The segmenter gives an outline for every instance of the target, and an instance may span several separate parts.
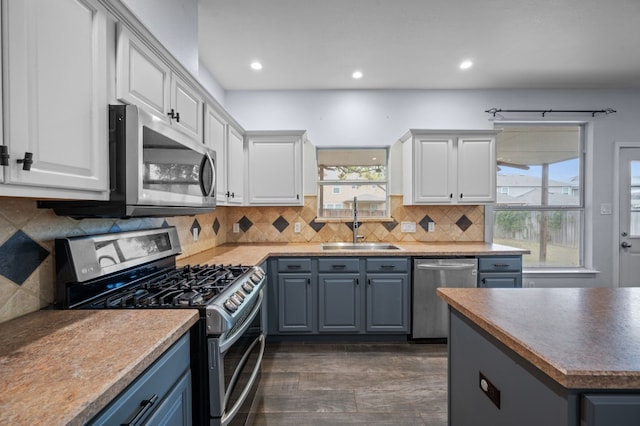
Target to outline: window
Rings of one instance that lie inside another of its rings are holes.
[[[358,218],[389,218],[388,181],[387,163],[388,159],[388,148],[327,148],[317,147],[318,175],[318,218],[342,218],[349,219],[353,218],[354,197],[357,201]]]
[[[503,125],[497,137],[497,199],[494,209],[493,238],[494,242],[530,250],[532,254],[523,256],[523,264],[527,267],[583,267],[583,239],[584,215],[583,178],[583,130],[581,125],[574,124],[552,125],[547,124],[533,125]]]

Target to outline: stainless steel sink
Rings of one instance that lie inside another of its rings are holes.
[[[355,243],[341,242],[333,242],[329,243],[321,243],[321,250],[351,250],[355,251],[360,250],[366,251],[387,250],[401,250],[403,249],[393,244],[383,243]]]

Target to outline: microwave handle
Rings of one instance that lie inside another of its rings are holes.
[[[201,190],[204,196],[210,197],[215,189],[215,178],[216,180],[215,171],[215,166],[213,160],[207,151],[205,152],[202,163],[201,169],[204,169],[205,162],[208,162],[211,168],[212,172],[211,182],[210,189],[207,191],[205,188],[205,182],[203,181],[204,177],[204,173],[200,173],[200,184]]]

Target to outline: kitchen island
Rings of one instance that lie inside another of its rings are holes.
[[[520,425],[623,426],[640,424],[640,288],[543,289],[461,289],[447,288],[438,290],[438,294],[450,305],[449,371],[449,413],[451,426],[478,425]]]

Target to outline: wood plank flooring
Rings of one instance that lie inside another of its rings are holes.
[[[447,422],[447,350],[444,344],[417,344],[400,342],[386,343],[310,343],[270,342],[267,346],[263,363],[263,392],[254,425],[362,425],[445,426]]]

